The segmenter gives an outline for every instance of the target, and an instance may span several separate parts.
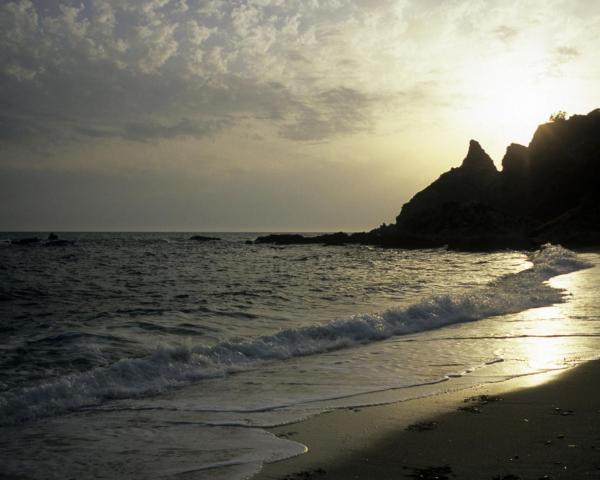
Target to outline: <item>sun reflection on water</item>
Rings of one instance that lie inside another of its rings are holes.
[[[562,314],[559,306],[552,306],[531,310],[525,313],[523,321],[532,322],[524,346],[524,356],[529,367],[535,370],[546,370],[564,367],[565,355],[569,350],[569,344],[570,338],[562,336],[565,332],[564,322],[568,320]]]
[[[519,321],[522,337],[517,350],[515,352],[527,370],[536,372],[553,371],[565,368],[574,364],[586,350],[591,339],[586,327],[578,321],[577,313],[585,302],[585,293],[590,287],[588,275],[583,270],[573,273],[552,278],[547,282],[551,287],[563,290],[565,302],[546,307],[532,309],[519,314]],[[527,382],[529,386],[533,386],[546,381],[549,377],[532,376]]]

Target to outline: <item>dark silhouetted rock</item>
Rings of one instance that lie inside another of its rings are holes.
[[[567,120],[552,122],[539,126],[529,146],[530,168],[529,177],[531,196],[530,214],[536,222],[548,222],[573,209],[582,206],[583,202],[598,202],[600,198],[599,178],[600,170],[600,108],[587,115],[576,115]]]
[[[491,159],[476,141],[471,139],[468,152],[460,167],[454,168],[443,174],[434,182],[416,195],[402,207],[401,212],[396,219],[396,225],[398,229],[424,233],[423,228],[424,224],[423,216],[431,216],[433,211],[443,209],[445,204],[480,203],[478,204],[493,205],[492,200],[495,196],[500,184],[500,175]],[[428,225],[427,230],[436,227]]]
[[[527,147],[519,144],[512,143],[507,149],[502,161],[502,172],[503,176],[513,179],[519,179],[526,178],[529,173],[529,152]]]
[[[272,244],[283,245],[300,244],[309,243],[309,237],[305,237],[299,234],[269,234],[271,235],[261,236],[256,239],[254,243],[259,244]]]
[[[54,233],[50,233],[48,236],[47,240],[50,241],[54,241],[59,240],[59,237]]]
[[[468,152],[460,167],[453,168],[417,194],[403,206],[395,224],[383,225],[369,232],[348,234],[338,233],[307,237],[300,235],[271,235],[257,239],[257,243],[297,244],[314,243],[339,245],[355,243],[407,248],[431,248],[444,247],[466,250],[483,250],[509,248],[533,248],[545,242],[561,243],[567,246],[600,246],[600,108],[586,115],[575,115],[568,119],[560,118],[538,127],[528,147],[511,143],[502,161],[502,172],[497,170],[492,160],[476,141],[470,140]]]
[[[304,244],[343,245],[353,243],[366,243],[361,241],[354,235],[362,235],[360,234],[349,234],[342,232],[336,232],[338,233],[325,234],[314,236],[304,236],[300,234],[272,234],[260,237],[257,238],[254,243],[259,244],[274,244],[281,245]]]
[[[596,247],[600,245],[600,205],[597,200],[591,197],[583,201],[581,205],[567,211],[547,222],[542,224],[532,231],[532,236],[543,241],[554,243],[561,243],[573,247]]]
[[[220,238],[216,237],[212,237],[197,235],[193,235],[195,236],[190,237],[189,241],[190,240],[201,242],[212,241],[217,241],[221,240]]]
[[[338,232],[331,234],[326,234],[319,236],[319,242],[328,245],[344,245],[350,243],[355,243],[351,238],[349,234],[342,232]]]
[[[468,154],[460,167],[450,170],[404,205],[396,223],[395,231],[387,234],[399,238],[420,237],[424,244],[443,243],[455,248],[484,247],[488,243],[490,248],[524,246],[532,247],[549,241],[572,246],[597,245],[600,237],[600,175],[600,108],[587,115],[576,115],[567,120],[554,121],[538,126],[529,147],[511,143],[502,161],[503,171],[497,172],[490,159],[476,142],[471,141]]]
[[[494,174],[498,172],[492,160],[477,141],[473,140],[470,140],[468,152],[460,168],[466,171],[473,171],[483,175],[488,174]]]

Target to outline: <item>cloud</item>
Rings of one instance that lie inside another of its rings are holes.
[[[184,119],[174,124],[163,124],[152,122],[127,124],[118,129],[105,128],[107,129],[83,127],[77,128],[77,132],[82,135],[94,138],[113,138],[117,137],[134,141],[145,141],[157,139],[169,139],[179,137],[200,137],[211,135],[231,124],[225,120],[200,122]]]
[[[600,18],[600,2],[557,0],[526,2],[517,0],[68,0],[0,0],[0,166],[5,202],[12,202],[3,225],[50,225],[68,212],[78,213],[67,223],[81,227],[105,215],[105,228],[121,225],[200,225],[228,228],[288,225],[289,219],[306,215],[305,226],[336,226],[344,215],[353,220],[368,198],[374,199],[365,226],[381,213],[381,205],[388,205],[390,219],[406,196],[460,157],[466,136],[476,135],[499,153],[521,125],[531,127],[535,103],[561,102],[555,109],[589,111],[597,100],[598,64],[594,62]],[[522,87],[523,113],[531,106],[530,116],[518,115],[501,99]],[[342,187],[360,177],[364,195]],[[272,223],[259,223],[269,209],[279,210]],[[114,186],[122,196],[107,207],[106,200]],[[118,216],[126,205],[140,205],[122,218]],[[139,181],[120,183],[127,175],[139,176]],[[401,179],[409,179],[403,194],[397,186]],[[63,196],[63,203],[52,205],[47,200]],[[232,220],[225,224],[216,220],[229,216]],[[164,202],[165,194],[178,201]],[[160,209],[165,220],[155,220]],[[313,220],[323,213],[322,224]]]
[[[512,1],[490,7],[488,2],[401,0],[320,0],[149,0],[142,2],[119,2],[110,0],[8,0],[0,4],[0,114],[5,130],[0,136],[0,142],[25,144],[113,138],[143,141],[184,136],[206,137],[245,121],[264,122],[288,141],[322,141],[363,132],[372,132],[391,104],[405,111],[417,102],[441,103],[418,85],[438,80],[446,72],[459,71],[464,58],[498,53],[485,48],[491,34],[518,49],[516,39],[527,38],[525,24],[541,28],[547,23]],[[559,64],[577,58],[580,42],[554,22],[547,27],[562,34],[570,46],[558,47],[553,54]]]
[[[370,96],[354,89],[343,87],[339,87],[319,92],[299,105],[298,111],[292,114],[293,120],[282,127],[281,132],[287,138],[295,140],[321,140],[334,136],[371,130],[373,123],[373,110],[385,101],[383,97]]]
[[[579,52],[576,48],[563,46],[556,49],[555,53],[558,59],[561,63],[565,63],[570,61],[574,59],[579,56]]]
[[[25,141],[32,137],[38,136],[44,133],[46,133],[43,125],[29,119],[25,120],[16,117],[4,115],[0,115],[0,145],[4,142]]]
[[[510,42],[518,36],[519,32],[516,28],[505,25],[501,25],[493,30],[493,33],[496,37],[505,42]]]
[[[577,60],[580,55],[579,49],[568,46],[562,46],[557,48],[556,48],[549,54],[548,65],[548,76],[559,77],[564,76],[568,72],[570,64]]]
[[[347,0],[335,2],[313,2],[266,0],[242,2],[166,0],[124,3],[107,0],[90,0],[84,3],[67,0],[56,2],[50,7],[43,1],[10,0],[0,5],[0,86],[3,92],[0,113],[7,128],[1,137],[3,142],[18,142],[117,137],[142,141],[182,135],[204,136],[233,125],[239,117],[272,122],[285,138],[298,140],[317,139],[371,129],[378,102],[363,81],[357,82],[346,73],[356,69],[352,59],[340,64],[338,74],[331,70],[332,61],[342,49],[351,55],[346,45],[360,18],[366,14]]]

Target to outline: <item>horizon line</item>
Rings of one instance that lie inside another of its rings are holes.
[[[28,229],[0,229],[0,233],[213,233],[221,233],[225,234],[230,233],[320,233],[334,233],[341,232],[354,233],[372,230],[374,227],[359,230],[351,228],[345,229],[344,228],[323,230],[315,229],[269,229],[213,230],[191,229],[133,229],[129,230],[125,229]]]

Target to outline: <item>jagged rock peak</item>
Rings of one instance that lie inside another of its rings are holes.
[[[469,149],[467,155],[463,161],[461,167],[468,169],[485,170],[490,170],[497,171],[493,161],[477,141],[472,139],[469,144]]]
[[[528,148],[522,145],[514,143],[512,143],[506,148],[506,153],[502,161],[503,173],[511,175],[515,174],[519,174],[523,175],[526,174],[529,167],[529,153]]]

